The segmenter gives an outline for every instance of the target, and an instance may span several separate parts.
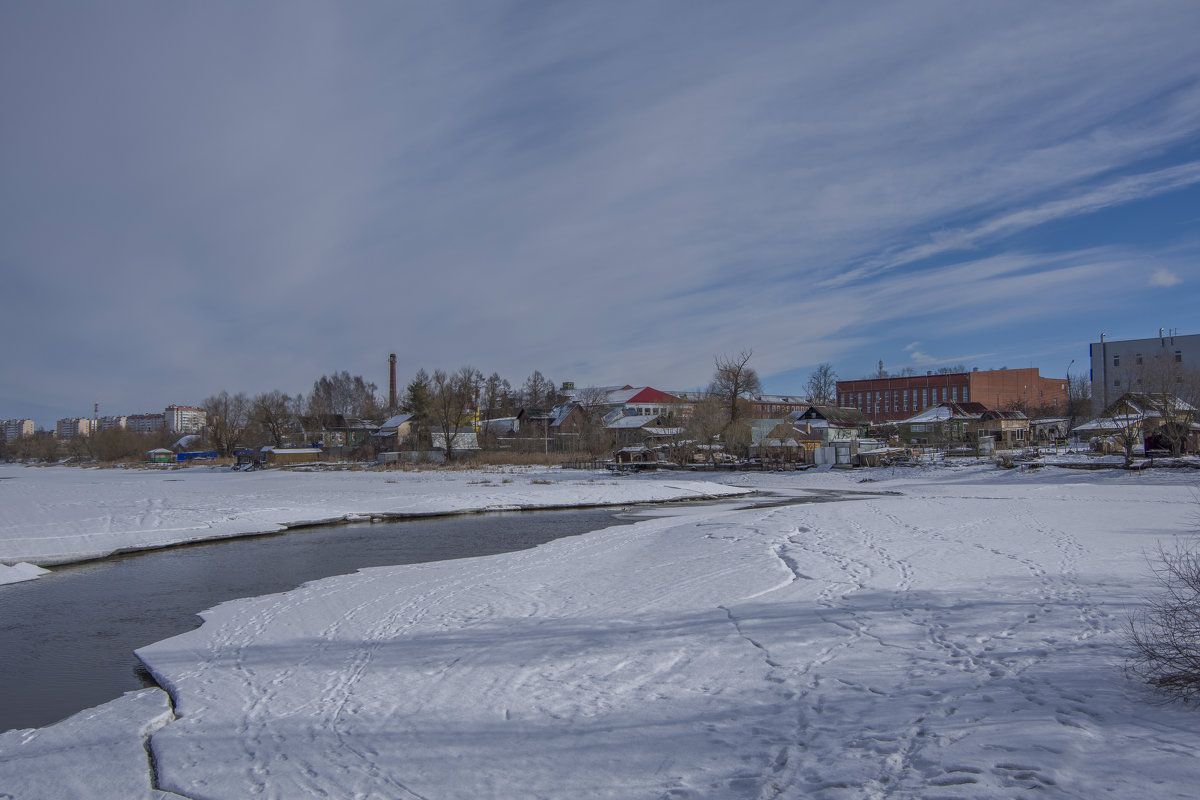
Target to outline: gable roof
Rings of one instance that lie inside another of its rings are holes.
[[[627,386],[623,388],[607,391],[607,402],[611,404],[629,404],[678,403],[685,402],[680,398],[651,387],[633,387]]]
[[[925,423],[942,422],[954,419],[961,420],[978,420],[989,410],[983,405],[976,402],[957,402],[947,401],[931,407],[907,419],[903,420],[897,424],[918,424]]]
[[[824,420],[834,425],[845,426],[856,426],[868,424],[868,419],[862,412],[855,408],[850,408],[826,405],[814,405],[800,415],[799,419],[817,419]]]
[[[1128,392],[1112,403],[1101,416],[1113,417],[1127,410],[1134,414],[1149,417],[1156,417],[1161,416],[1160,409],[1165,406],[1176,412],[1195,412],[1196,410],[1192,405],[1171,394],[1160,394]]]
[[[382,432],[386,429],[392,429],[393,431],[406,422],[412,419],[413,414],[397,414],[384,421],[380,428]]]

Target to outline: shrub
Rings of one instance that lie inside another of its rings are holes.
[[[1146,608],[1130,616],[1126,635],[1133,654],[1126,666],[1127,673],[1184,702],[1193,702],[1200,698],[1200,542],[1194,539],[1177,545],[1173,551],[1168,551],[1160,545],[1151,566],[1163,594],[1149,599]]]

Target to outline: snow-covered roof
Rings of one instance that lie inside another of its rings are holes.
[[[620,415],[611,421],[606,423],[606,427],[612,429],[635,429],[644,427],[651,424],[659,418],[658,415]]]
[[[1144,421],[1144,417],[1132,415],[1121,415],[1114,417],[1105,417],[1094,419],[1079,425],[1074,430],[1078,432],[1086,432],[1113,431],[1136,427]]]
[[[413,415],[411,414],[397,414],[384,421],[380,428],[381,430],[388,429],[394,429],[398,427],[411,419]]]
[[[573,402],[558,404],[550,412],[550,426],[559,426],[569,416],[573,409],[577,407],[577,403]]]

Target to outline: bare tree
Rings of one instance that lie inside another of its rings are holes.
[[[504,411],[504,403],[512,395],[512,389],[508,380],[501,378],[497,372],[493,372],[483,383],[481,409],[484,419],[489,420],[499,417],[508,416]]]
[[[726,418],[728,412],[722,402],[715,398],[707,398],[696,404],[685,428],[685,435],[699,447],[704,448],[711,464],[715,465],[718,446],[722,433],[729,424]]]
[[[229,456],[242,442],[249,422],[251,403],[244,393],[230,394],[223,390],[220,394],[209,397],[201,404],[206,413],[207,431],[210,442],[221,456]]]
[[[323,376],[315,382],[308,398],[307,409],[309,415],[316,416],[328,414],[340,415],[344,417],[375,418],[384,406],[377,394],[377,388],[374,383],[365,381],[361,376],[351,376],[346,370],[329,376]]]
[[[1156,355],[1148,364],[1137,366],[1136,384],[1139,391],[1145,393],[1146,399],[1162,423],[1156,432],[1175,457],[1181,456],[1196,415],[1195,407],[1200,401],[1200,374],[1195,369],[1175,360],[1170,353]]]
[[[752,350],[744,350],[734,357],[724,356],[716,358],[714,375],[709,387],[709,395],[716,400],[724,410],[726,424],[733,425],[749,415],[748,406],[743,400],[746,395],[758,394],[762,392],[762,386],[756,371],[748,364],[753,354]]]
[[[1091,383],[1084,374],[1068,375],[1067,386],[1068,398],[1067,403],[1068,431],[1074,428],[1078,419],[1088,416],[1092,408],[1091,391]]]
[[[1151,567],[1163,594],[1149,600],[1145,610],[1130,617],[1126,633],[1132,655],[1127,664],[1128,673],[1180,700],[1193,701],[1200,699],[1200,574],[1200,544],[1193,540],[1168,551],[1160,545]]]
[[[609,449],[611,445],[604,422],[604,416],[608,401],[608,392],[600,387],[589,386],[578,390],[575,395],[575,401],[581,409],[582,420],[579,426],[579,440],[581,449],[593,456],[599,456]]]
[[[431,395],[431,410],[433,423],[442,433],[445,439],[445,457],[448,462],[453,458],[455,438],[461,430],[467,428],[472,415],[477,372],[474,368],[464,366],[454,373],[447,373],[439,369],[434,371],[430,381]]]
[[[290,396],[277,390],[272,390],[255,396],[252,401],[251,417],[270,437],[274,446],[281,447],[284,442],[284,437],[291,428],[294,419],[293,415],[294,401]]]
[[[526,380],[522,388],[522,401],[526,408],[547,409],[554,405],[557,393],[553,382],[545,378],[540,371],[535,370]]]
[[[831,405],[836,395],[836,388],[837,376],[832,365],[828,362],[823,362],[816,367],[810,376],[805,386],[805,390],[808,395],[809,402],[815,405]]]

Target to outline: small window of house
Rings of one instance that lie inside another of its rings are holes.
[[[1122,384],[1121,383],[1120,379],[1114,379],[1114,384],[1113,382],[1114,387],[1118,387]]]
[[[1135,362],[1138,366],[1143,364],[1143,355],[1139,353],[1135,355]]]
[[[1119,355],[1114,355],[1113,358],[1113,366],[1117,368],[1120,364],[1119,357]]]
[[[1177,350],[1174,354],[1176,363],[1181,363],[1183,359],[1182,358],[1182,350]]]

